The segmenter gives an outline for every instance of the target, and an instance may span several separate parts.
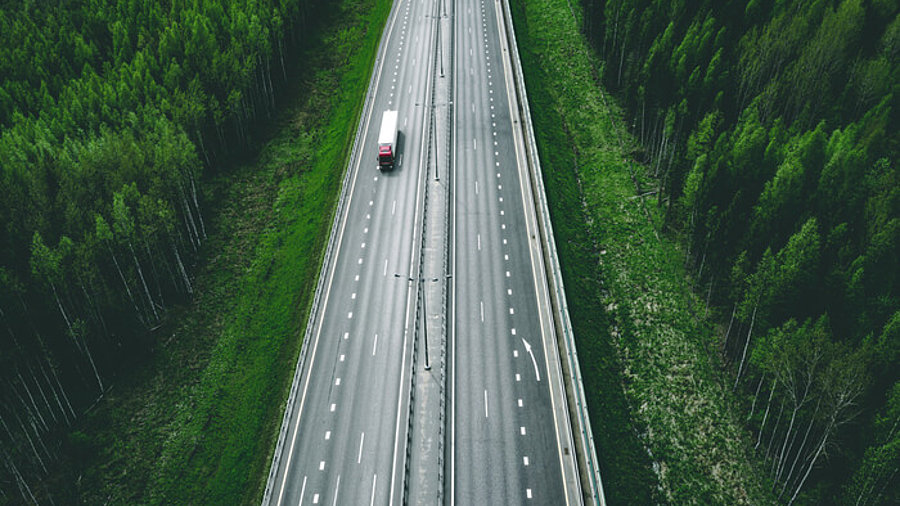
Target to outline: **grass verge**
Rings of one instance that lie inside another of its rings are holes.
[[[195,299],[190,306],[176,310],[165,327],[157,332],[152,354],[133,368],[98,406],[85,417],[68,438],[66,481],[76,484],[71,496],[86,504],[246,504],[260,501],[292,378],[335,207],[384,22],[390,10],[391,0],[345,0],[329,8],[329,18],[318,29],[310,50],[301,54],[300,76],[288,86],[287,94],[294,97],[277,119],[278,123],[256,160],[205,181],[210,235],[203,249],[203,265],[196,279]]]
[[[715,365],[713,328],[692,313],[697,303],[689,287],[682,254],[673,242],[657,234],[662,219],[654,204],[637,196],[633,173],[638,187],[652,188],[645,169],[629,159],[637,144],[625,128],[621,113],[609,97],[604,97],[598,80],[600,65],[579,32],[580,5],[548,0],[512,0],[513,13],[569,305],[580,358],[607,499],[610,504],[765,504],[774,502],[765,491],[748,451],[747,436],[735,416],[734,403]]]

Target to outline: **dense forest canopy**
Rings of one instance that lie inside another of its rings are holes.
[[[897,0],[727,0],[723,1],[585,0],[584,32],[604,59],[603,82],[618,93],[632,120],[631,126],[645,149],[639,155],[659,181],[658,205],[664,208],[669,232],[682,240],[700,293],[716,308],[723,326],[722,358],[746,407],[746,422],[776,497],[787,503],[897,504],[900,500],[900,274],[900,180],[897,168],[900,152],[900,20]]]
[[[295,46],[313,6],[306,2],[286,0],[224,1],[73,0],[57,2],[0,2],[0,201],[0,420],[1,500],[34,500],[36,488],[56,457],[57,434],[108,388],[117,363],[141,352],[147,335],[163,321],[168,308],[192,294],[192,267],[206,235],[198,182],[201,172],[248,146],[247,124],[268,116],[275,108],[275,85],[286,77],[285,53]]]

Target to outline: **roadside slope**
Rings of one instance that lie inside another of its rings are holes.
[[[542,0],[514,1],[513,9],[537,136],[570,304],[607,497],[610,504],[658,502],[677,503],[762,504],[773,502],[764,490],[747,452],[746,437],[734,415],[730,398],[715,367],[713,329],[692,315],[697,304],[682,266],[683,255],[672,242],[656,233],[662,221],[654,202],[637,196],[656,184],[644,176],[645,170],[630,159],[629,153],[638,146],[625,129],[620,112],[598,86],[597,64],[578,30],[580,6]]]

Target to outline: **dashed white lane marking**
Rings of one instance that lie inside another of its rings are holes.
[[[324,461],[320,461],[319,466],[319,470],[322,471],[324,470],[325,466],[325,461],[323,460]]]
[[[475,193],[477,196],[479,192],[478,187],[478,181],[475,181]]]
[[[506,229],[506,225],[505,224],[501,224],[501,229],[504,230]],[[360,258],[360,262],[361,264],[361,260]]]
[[[505,214],[504,210],[500,210],[500,215],[502,216],[506,215]]]
[[[477,150],[477,139],[474,139],[473,137],[473,150]]]
[[[477,234],[477,247],[478,251],[481,251],[481,239],[480,234]]]
[[[507,239],[503,239],[502,242],[505,245],[507,245]]]
[[[489,417],[488,408],[488,396],[486,388],[484,391],[484,401],[485,417],[487,418]]]
[[[335,386],[339,386],[341,382],[341,378],[340,377],[336,377],[335,382]]]
[[[508,279],[511,275],[510,271],[506,271],[505,274],[505,275]]]
[[[521,381],[521,375],[518,373],[516,373],[515,378],[516,376],[516,381],[519,382]]]
[[[363,259],[361,258],[359,258],[358,261],[358,265],[361,265],[363,263]]]
[[[520,426],[520,435],[524,436],[525,434],[526,436],[526,428],[524,426]]]
[[[394,200],[392,204],[392,208],[391,215],[393,216],[395,214],[396,206],[396,200]]]
[[[340,362],[344,362],[345,358],[345,356],[346,355],[342,354],[340,356]]]
[[[371,200],[369,202],[369,206],[373,206],[374,202],[375,201]]]
[[[330,406],[330,412],[334,412],[336,408],[336,404],[334,403],[333,402]]]
[[[363,241],[361,244],[361,249],[365,249],[366,245],[365,241],[364,243]]]
[[[523,407],[523,401],[520,397],[517,402],[519,408]]]
[[[299,506],[302,506],[307,480],[307,476],[304,476],[303,482],[302,484],[300,497]]]
[[[528,488],[527,490],[526,488],[526,497],[529,499],[533,498],[532,497],[532,489]]]
[[[514,358],[517,358],[518,356],[518,350],[513,350],[513,354]]]
[[[374,504],[375,495],[377,479],[377,474],[373,474],[373,480],[372,491],[371,495],[370,506],[373,506]]]
[[[516,335],[516,330],[515,328],[511,328],[511,333],[512,335]]]
[[[357,281],[358,283],[359,279],[359,275],[356,275],[354,279],[354,281]]]
[[[362,432],[361,435],[359,447],[357,463],[361,463],[361,458],[365,436],[364,432]]]
[[[484,306],[483,301],[480,301],[480,313],[481,321],[484,322]]]
[[[511,289],[507,289],[507,291],[508,295],[512,295],[512,291]]]
[[[352,319],[353,315],[353,313],[352,312],[348,312],[348,319]]]
[[[471,105],[472,111],[474,114],[475,110],[475,104],[473,103]]]
[[[366,217],[367,220],[371,218],[370,213],[369,215],[367,212]]]
[[[375,356],[377,348],[378,336],[378,335],[376,332],[374,335],[373,348],[372,355]]]
[[[349,338],[349,332],[345,332],[343,336],[343,339],[346,340]]]
[[[331,435],[331,431],[326,431],[325,436],[325,440],[330,440]]]
[[[319,497],[320,497],[318,493],[315,493],[313,499],[313,504],[318,504],[319,502]]]
[[[524,466],[528,466],[529,464],[529,460],[528,456],[524,456],[523,458]]]
[[[337,478],[335,489],[334,497],[333,501],[332,506],[336,506],[337,502],[338,495],[339,493],[340,481],[341,475],[340,477],[340,473]]]
[[[509,256],[508,254],[504,254],[504,260],[507,261],[509,260]]]
[[[509,308],[509,314],[512,315],[514,314],[514,308]]]
[[[351,300],[355,300],[357,295],[355,292],[351,294]]]
[[[388,259],[385,259],[383,272],[383,276],[386,276],[388,261]]]

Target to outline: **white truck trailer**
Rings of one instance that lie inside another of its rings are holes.
[[[379,169],[383,170],[392,169],[395,162],[398,133],[397,123],[398,111],[387,110],[383,114],[378,140],[378,153],[377,157]]]

